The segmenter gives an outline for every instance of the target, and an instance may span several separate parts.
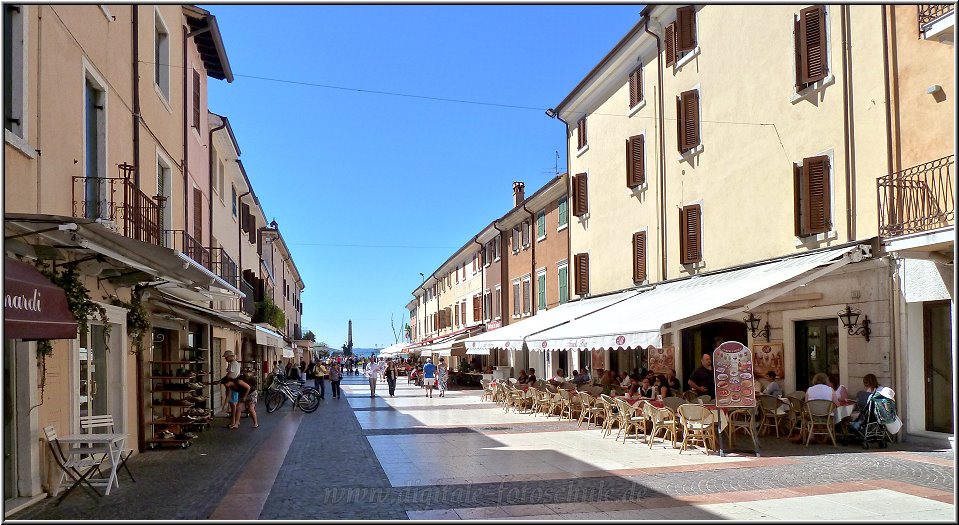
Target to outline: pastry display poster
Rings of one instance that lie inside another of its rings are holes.
[[[784,362],[784,350],[782,342],[775,342],[771,343],[757,343],[752,346],[754,372],[754,376],[758,379],[765,379],[768,371],[772,370],[776,373],[776,377],[780,380],[785,377]]]
[[[716,404],[720,407],[755,407],[754,374],[752,356],[752,351],[743,344],[733,341],[729,341],[721,344],[713,353],[713,367],[716,390]]]
[[[648,364],[647,368],[657,374],[665,374],[670,370],[676,369],[675,362],[675,348],[672,346],[666,346],[662,348],[651,347],[647,349],[648,357]]]

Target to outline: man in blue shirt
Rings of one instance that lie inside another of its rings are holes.
[[[423,384],[427,389],[426,397],[432,398],[432,392],[435,381],[435,374],[436,368],[431,358],[427,358],[427,363],[423,367]]]

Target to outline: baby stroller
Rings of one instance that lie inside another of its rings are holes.
[[[852,438],[862,443],[863,448],[868,449],[871,443],[878,443],[879,448],[886,448],[891,440],[890,433],[894,434],[898,432],[901,424],[896,413],[895,392],[887,387],[881,387],[867,397],[865,409],[861,411],[859,418],[851,423]]]

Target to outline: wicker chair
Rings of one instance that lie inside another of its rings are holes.
[[[714,450],[716,447],[716,435],[714,427],[715,417],[712,411],[706,409],[703,405],[692,403],[688,403],[680,406],[678,410],[680,421],[684,431],[684,435],[680,452],[686,450],[688,444],[698,442],[702,444],[707,455],[711,452],[710,444]]]
[[[779,399],[771,395],[760,394],[758,397],[758,402],[762,417],[760,429],[760,434],[764,434],[769,427],[775,429],[776,436],[779,437],[779,428],[782,421],[788,420],[789,412],[781,409],[783,405]]]
[[[619,424],[616,440],[618,440],[620,435],[623,434],[624,445],[632,429],[637,440],[639,439],[639,431],[642,430],[644,434],[647,432],[647,421],[645,416],[642,411],[642,407],[635,406],[626,401],[621,398],[615,398],[615,402],[618,410]]]
[[[645,407],[647,416],[651,424],[651,428],[648,434],[648,444],[651,450],[653,443],[653,438],[661,431],[663,431],[663,441],[665,444],[666,436],[671,437],[672,447],[676,448],[678,428],[678,422],[676,414],[669,407],[659,408],[647,403]]]
[[[836,442],[834,428],[835,424],[833,414],[836,407],[834,403],[830,400],[810,400],[805,403],[805,409],[804,414],[806,429],[806,434],[805,445],[807,447],[813,436],[828,436],[832,441],[833,446],[836,447]]]
[[[729,423],[728,429],[730,441],[730,448],[734,447],[734,440],[737,432],[741,432],[748,435],[752,438],[756,438],[756,422],[755,409],[749,408],[741,408],[732,410],[728,415]]]
[[[673,411],[674,415],[678,411],[678,407],[688,401],[680,397],[671,396],[664,399],[664,403],[666,407]]]
[[[687,390],[682,393],[682,398],[688,403],[694,403],[699,394],[693,390]]]
[[[599,427],[599,420],[604,420],[605,416],[605,408],[597,397],[592,396],[587,393],[580,394],[584,401],[584,412],[582,418],[587,422],[587,431],[591,424]]]

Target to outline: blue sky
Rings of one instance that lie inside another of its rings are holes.
[[[216,16],[236,81],[211,81],[209,109],[229,117],[242,151],[241,158],[269,219],[276,219],[305,283],[303,326],[334,348],[346,343],[348,319],[353,321],[354,346],[368,348],[394,344],[391,316],[399,334],[409,315],[405,308],[421,281],[420,272],[428,275],[482,228],[512,207],[512,181],[524,181],[529,195],[566,168],[565,126],[543,113],[560,102],[638,20],[642,5],[345,5],[203,5]],[[369,90],[521,107],[505,107],[376,94]]]

